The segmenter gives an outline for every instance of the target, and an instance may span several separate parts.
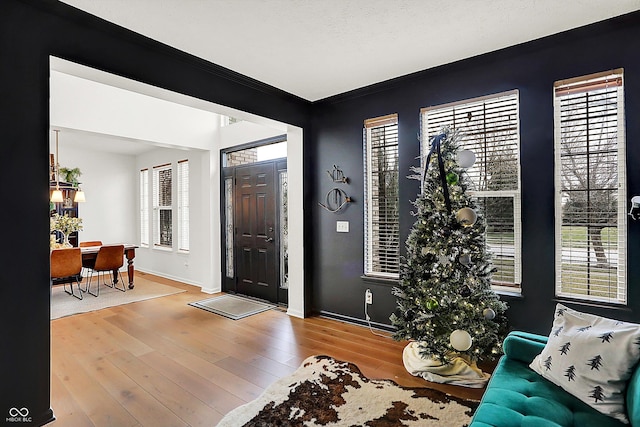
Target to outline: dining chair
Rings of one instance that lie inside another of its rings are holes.
[[[85,259],[83,258],[82,262],[83,270],[82,276],[87,277],[89,272],[93,267],[95,263],[95,258]],[[80,248],[86,247],[101,246],[103,245],[102,241],[97,240],[95,241],[84,241],[78,243]]]
[[[97,254],[94,265],[91,270],[91,274],[86,287],[86,292],[97,297],[100,289],[100,277],[102,277],[103,285],[114,288],[124,292],[126,291],[126,287],[119,270],[124,264],[124,245],[105,245],[100,248]],[[96,293],[90,291],[94,274],[97,274],[97,278]],[[112,278],[111,285],[105,278],[105,276]],[[122,289],[117,286],[118,282],[122,284]],[[109,275],[113,272],[113,276]]]
[[[65,248],[52,250],[50,256],[50,271],[51,285],[62,283],[65,291],[69,294],[79,299],[83,299],[82,291],[80,285],[82,266],[82,260],[81,249],[79,248]],[[74,293],[73,285],[74,281],[77,285],[78,294]],[[70,287],[70,292],[66,287],[68,283]]]

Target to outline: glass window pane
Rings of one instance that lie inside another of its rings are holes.
[[[399,180],[398,159],[398,131],[397,116],[393,115],[377,119],[372,119],[365,122],[365,139],[364,143],[365,159],[365,179],[366,183],[365,222],[366,226],[365,241],[365,274],[393,278],[397,278],[399,274],[399,191],[398,184]]]
[[[618,195],[625,194],[625,147],[623,123],[623,99],[622,73],[573,79],[571,84],[555,83],[556,179],[560,188],[556,195],[556,294],[560,296],[597,301],[626,303],[626,216],[625,201]]]

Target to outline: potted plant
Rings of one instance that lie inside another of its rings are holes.
[[[70,183],[75,187],[77,187],[79,183],[78,179],[82,174],[79,168],[73,168],[61,167],[59,171],[62,176],[64,181]]]

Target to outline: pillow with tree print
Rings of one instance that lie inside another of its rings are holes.
[[[573,310],[557,303],[553,325],[548,341],[541,353],[535,357],[529,367],[536,372],[581,400],[600,412],[626,423],[629,423],[625,410],[625,394],[626,386],[640,357],[640,325],[632,323],[618,321]]]

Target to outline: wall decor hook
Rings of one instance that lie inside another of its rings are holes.
[[[330,212],[334,213],[344,208],[347,204],[352,202],[352,198],[347,195],[345,191],[337,187],[330,190],[326,195],[325,200],[325,204],[318,202],[319,206]],[[330,200],[333,194],[333,201]]]
[[[333,165],[333,170],[331,171],[327,171],[327,173],[332,180],[333,182],[342,183],[348,183],[348,179],[344,174],[344,172],[335,165]]]

